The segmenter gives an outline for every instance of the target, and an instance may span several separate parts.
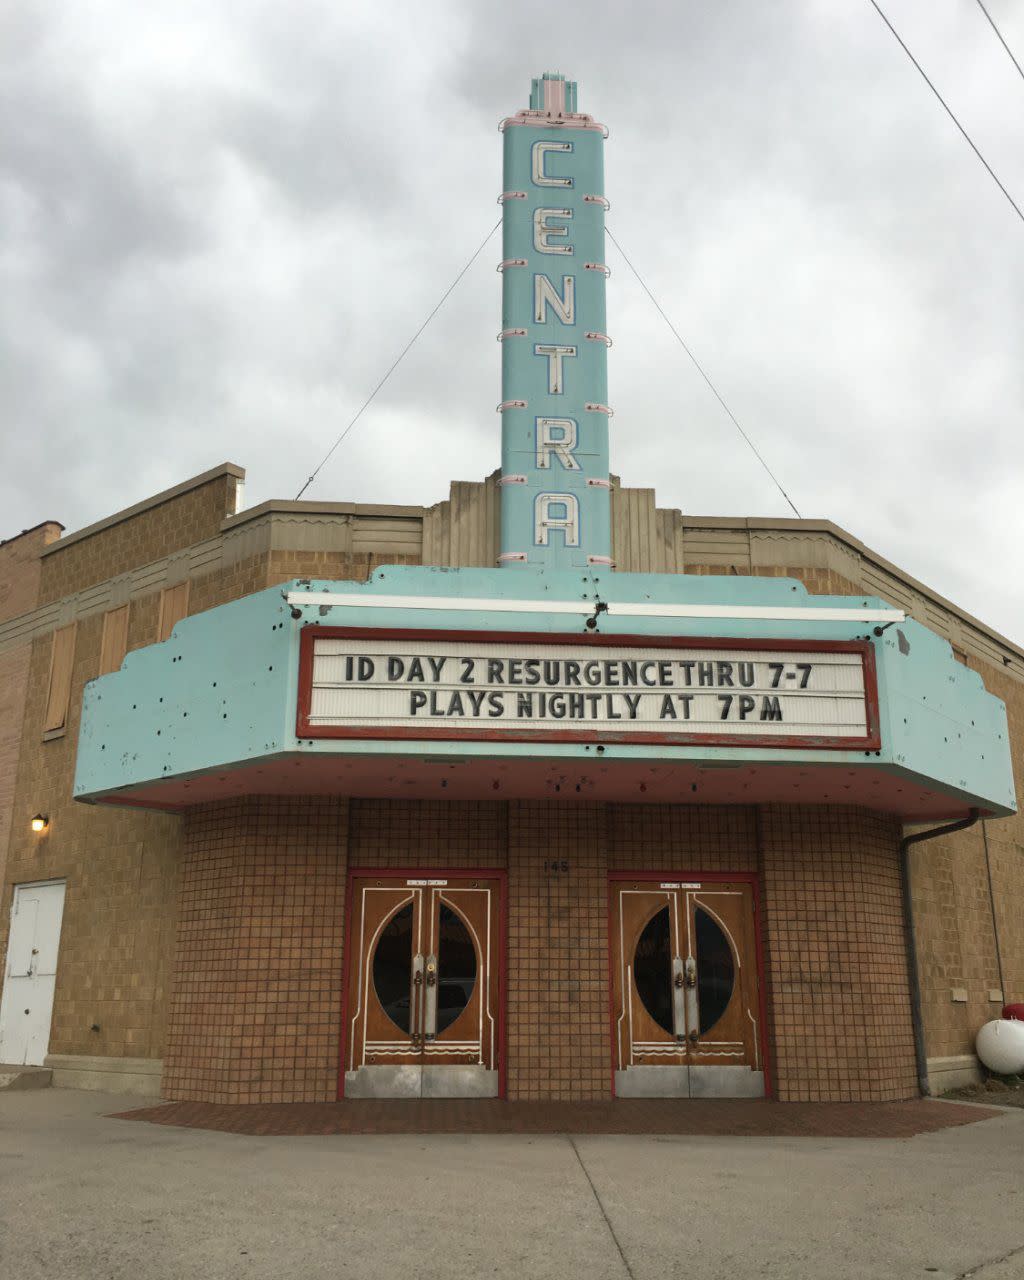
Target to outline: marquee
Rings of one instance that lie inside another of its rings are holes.
[[[301,646],[297,737],[463,738],[565,741],[582,740],[833,747],[874,749],[878,746],[877,690],[872,649],[867,642],[720,641],[699,639],[506,633],[322,628],[306,627]]]

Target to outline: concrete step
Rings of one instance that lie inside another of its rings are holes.
[[[37,1089],[50,1087],[52,1082],[52,1069],[45,1067],[28,1065],[0,1064],[0,1090],[29,1089]]]

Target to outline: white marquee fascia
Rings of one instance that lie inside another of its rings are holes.
[[[543,613],[592,617],[599,605],[595,601],[501,599],[400,595],[370,595],[364,592],[288,591],[285,598],[288,605],[380,609],[470,612]],[[825,622],[898,623],[906,620],[905,611],[895,609],[797,606],[793,607],[692,604],[666,604],[606,601],[600,611],[610,617],[682,618]]]

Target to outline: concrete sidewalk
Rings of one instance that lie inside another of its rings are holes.
[[[132,1098],[48,1090],[0,1095],[0,1274],[23,1280],[189,1280],[408,1276],[420,1280],[490,1277],[641,1280],[776,1277],[780,1280],[883,1280],[918,1276],[1019,1280],[1024,1274],[1024,1113],[1007,1110],[994,1119],[907,1139],[864,1139],[481,1135],[281,1137],[257,1138],[111,1120],[106,1115],[131,1107]]]

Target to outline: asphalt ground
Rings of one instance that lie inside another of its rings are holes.
[[[63,1089],[0,1093],[0,1276],[14,1280],[142,1280],[388,1277],[455,1280],[465,1277],[665,1279],[775,1277],[781,1280],[865,1280],[936,1276],[952,1280],[1021,1280],[1024,1275],[1024,1111],[1007,1109],[990,1118],[909,1138],[756,1137],[546,1134],[253,1136],[110,1119],[139,1100]]]

